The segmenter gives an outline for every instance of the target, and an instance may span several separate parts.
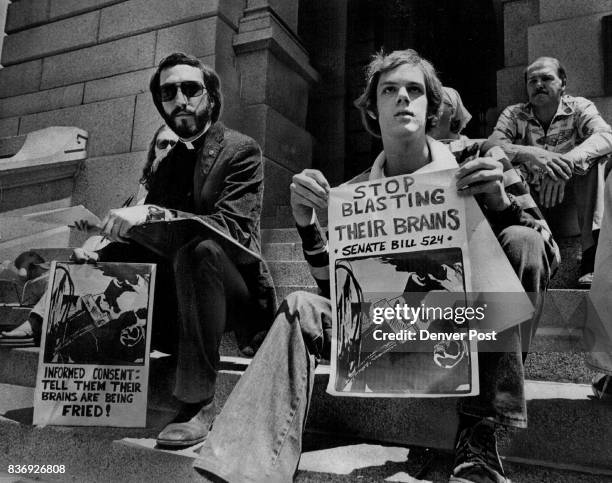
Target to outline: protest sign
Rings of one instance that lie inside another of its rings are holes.
[[[465,396],[478,394],[476,338],[469,322],[480,314],[475,307],[468,306],[466,293],[471,291],[471,269],[467,246],[465,199],[458,195],[454,186],[453,170],[418,175],[407,175],[341,186],[331,190],[329,204],[329,235],[330,271],[333,323],[331,374],[327,392],[338,395],[377,397],[422,397]]]
[[[33,423],[39,425],[68,425],[145,427],[146,417],[151,325],[155,274],[155,265],[118,263],[80,264],[53,262],[50,273],[35,394]]]

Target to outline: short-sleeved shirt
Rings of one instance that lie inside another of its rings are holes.
[[[546,131],[533,113],[532,105],[528,103],[515,104],[505,108],[499,117],[494,130],[501,134],[513,144],[539,147],[556,153],[565,154],[581,144],[594,133],[612,133],[612,127],[602,118],[594,104],[586,98],[563,95],[556,113]],[[603,156],[611,153],[609,143],[603,143],[581,154],[576,159],[572,159],[576,170],[579,174],[583,174]]]

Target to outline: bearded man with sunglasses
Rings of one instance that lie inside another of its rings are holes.
[[[144,205],[111,210],[102,222],[102,233],[115,242],[86,257],[103,261],[121,261],[157,263],[152,340],[153,347],[176,354],[177,362],[174,395],[181,404],[177,417],[159,434],[157,441],[161,446],[182,447],[196,444],[206,437],[215,414],[214,399],[220,342],[227,324],[235,330],[240,349],[247,355],[252,355],[270,326],[275,308],[275,296],[271,277],[264,262],[241,263],[239,257],[230,258],[220,243],[199,233],[164,259],[130,239],[130,228],[153,220],[168,221],[183,213],[199,217],[255,253],[260,254],[260,218],[263,190],[263,169],[260,148],[254,140],[228,128],[218,121],[222,105],[219,76],[193,56],[175,52],[162,60],[149,83],[153,101],[163,119],[180,139],[160,163],[155,174],[150,180]]]

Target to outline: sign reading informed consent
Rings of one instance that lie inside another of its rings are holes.
[[[150,264],[105,263],[91,264],[78,264],[54,262],[50,272],[35,395],[33,424],[145,427],[146,423],[149,358],[155,272],[155,266]]]

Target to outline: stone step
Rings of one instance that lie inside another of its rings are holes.
[[[577,330],[570,330],[550,328],[539,328],[532,342],[532,349],[526,362],[526,376],[536,379],[554,382],[573,382],[590,383],[594,373],[584,365],[584,355],[580,343],[581,333]],[[39,353],[39,347],[19,348],[12,348],[0,347],[0,383],[14,384],[33,387],[35,384]],[[241,356],[232,333],[226,333],[221,341],[220,352],[224,366],[232,368],[230,361]],[[152,353],[151,371],[159,371],[157,375],[151,377],[151,381],[158,381],[167,380],[171,382],[173,369],[169,369],[165,359],[156,356]]]
[[[286,243],[265,243],[262,247],[262,252],[263,258],[267,261],[303,261],[304,259],[301,242],[293,243],[288,242]]]
[[[318,287],[315,285],[306,285],[302,286],[296,285],[282,285],[276,287],[276,292],[277,300],[279,304],[290,294],[297,291],[304,291],[314,293],[318,293]]]
[[[295,228],[272,228],[268,229],[263,229],[261,232],[262,239],[262,243],[288,243],[286,242],[296,243],[294,242],[300,243],[301,239]]]
[[[302,261],[269,261],[268,264],[272,277],[276,286],[283,286],[292,285],[305,286],[312,285],[314,281],[306,262]]]
[[[578,288],[577,281],[580,276],[580,263],[581,251],[580,237],[565,237],[561,238],[556,238],[561,254],[561,264],[556,273],[551,280],[550,284],[550,288]]]
[[[142,453],[135,446],[150,446],[156,433],[173,416],[170,410],[150,402],[147,428],[135,429],[121,428],[31,427],[32,407],[32,388],[2,385],[0,389],[0,431],[3,440],[11,442],[0,456],[0,464],[34,460],[36,455],[45,455],[45,460],[66,464],[71,476],[79,476],[81,481],[95,481],[95,471],[108,465],[117,466],[133,461],[124,474],[115,476],[113,468],[104,473],[105,481],[133,481],[149,467],[133,460],[163,458],[168,465],[176,465],[166,452]],[[612,412],[609,405],[589,398],[591,388],[587,385],[526,381],[526,389],[530,425],[528,430],[506,430],[500,434],[500,452],[509,459],[545,466],[570,465],[587,468],[595,474],[612,474],[612,446],[606,443],[611,436]],[[307,426],[308,431],[332,436],[383,442],[387,444],[413,445],[450,451],[456,425],[456,401],[452,399],[367,399],[329,396],[325,391],[329,370],[328,366],[318,366]],[[220,408],[241,375],[243,366],[248,360],[235,360],[235,370],[224,369],[220,371],[217,398]],[[164,470],[153,465],[152,476]],[[188,481],[174,474],[172,481]],[[120,444],[109,444],[121,439]]]

